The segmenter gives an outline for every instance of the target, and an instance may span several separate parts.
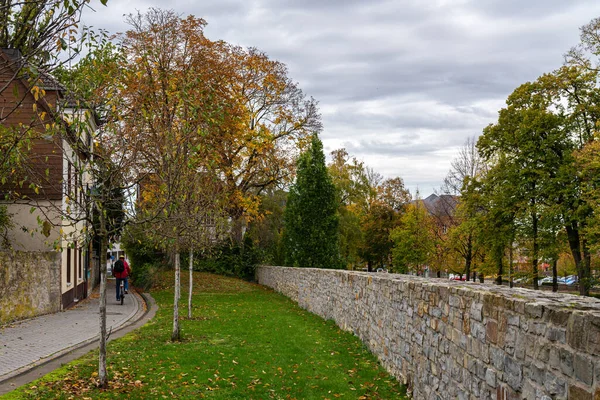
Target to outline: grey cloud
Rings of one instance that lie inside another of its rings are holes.
[[[124,31],[121,15],[126,11],[144,10],[150,5],[171,8],[183,14],[194,14],[207,20],[207,36],[212,39],[222,39],[244,46],[254,46],[288,65],[291,76],[307,95],[316,97],[322,107],[324,124],[323,138],[326,148],[348,143],[348,150],[362,156],[386,174],[402,175],[403,171],[414,176],[402,176],[407,183],[431,182],[433,172],[438,173],[441,182],[452,157],[448,149],[462,145],[466,137],[479,133],[483,127],[495,120],[499,106],[518,85],[559,67],[564,53],[578,41],[578,28],[600,13],[600,3],[596,0],[473,0],[467,1],[365,0],[208,0],[201,2],[174,0],[166,4],[158,0],[133,0],[128,2],[110,1],[103,13],[89,18],[94,24],[115,31]],[[427,165],[427,157],[435,161],[435,171],[430,168],[426,174],[413,165]],[[385,104],[384,110],[376,112],[364,110],[364,104]]]
[[[579,0],[572,0],[568,1],[560,0],[496,0],[486,1],[472,0],[470,6],[474,9],[483,12],[491,17],[509,17],[519,19],[523,19],[540,18],[549,15],[565,13],[581,5],[589,5],[589,1]]]
[[[404,138],[405,140],[390,142],[371,140],[373,141],[345,142],[343,147],[351,153],[349,154],[398,156],[417,155],[421,156],[432,154],[440,150],[443,146],[437,145],[413,143],[417,137],[415,134]]]

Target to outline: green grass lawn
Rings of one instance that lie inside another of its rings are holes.
[[[173,280],[172,274],[165,274],[162,287],[150,292],[160,306],[157,315],[150,323],[121,339],[111,342],[108,347],[110,389],[100,390],[95,387],[97,360],[97,352],[93,352],[43,378],[6,395],[3,399],[70,399],[121,398],[142,399],[148,398],[273,399],[389,399],[405,398],[404,388],[382,368],[359,340],[350,333],[341,331],[335,324],[304,311],[287,298],[255,284],[208,274],[196,273],[195,280],[193,319],[187,319],[187,293],[182,294],[181,321],[183,341],[171,344],[173,290],[167,284]],[[187,282],[183,279],[182,288],[187,288]]]

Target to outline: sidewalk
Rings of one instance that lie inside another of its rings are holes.
[[[97,342],[99,335],[99,288],[96,288],[90,296],[79,304],[65,311],[30,319],[0,327],[0,394],[6,391],[7,383],[14,388],[19,384],[11,383],[11,379],[92,343],[97,347]],[[144,316],[146,312],[146,302],[140,295],[131,290],[125,298],[124,304],[117,303],[115,299],[115,279],[109,279],[107,283],[107,332],[112,331],[111,339],[115,337],[114,333],[120,329],[133,324]]]

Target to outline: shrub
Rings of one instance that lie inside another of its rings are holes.
[[[259,261],[259,257],[258,252],[250,238],[246,235],[242,246],[229,242],[227,242],[216,248],[213,254],[209,256],[199,254],[194,256],[194,270],[198,271],[209,272],[227,276],[232,276],[248,280],[253,280],[255,275],[256,266]],[[187,254],[182,254],[182,269],[189,263]]]
[[[165,255],[155,247],[154,243],[150,241],[144,231],[139,228],[128,228],[121,240],[121,244],[127,253],[132,269],[131,278],[134,285],[146,291],[155,284],[155,277],[158,270],[166,266]]]
[[[156,284],[156,280],[157,272],[159,269],[155,264],[147,263],[142,264],[138,264],[135,268],[132,268],[131,277],[133,285],[143,290],[147,290]]]

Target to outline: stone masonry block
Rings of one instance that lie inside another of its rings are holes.
[[[559,351],[559,356],[560,368],[561,372],[567,376],[571,377],[574,371],[573,364],[573,355],[568,349],[561,348]]]
[[[556,326],[566,326],[568,322],[569,318],[571,314],[568,310],[560,309],[546,309],[546,314],[545,316],[547,321]]]
[[[533,363],[525,367],[524,372],[527,379],[539,385],[543,385],[544,383],[546,371],[543,365],[537,365]]]
[[[518,299],[514,299],[514,311],[518,313],[519,314],[525,314],[525,306],[526,302],[524,300]]]
[[[486,293],[483,298],[483,306],[482,310],[483,316],[495,319],[498,319],[499,312],[497,307],[495,303],[495,298],[496,296],[490,293]]]
[[[470,314],[471,318],[475,320],[480,322],[483,321],[483,303],[479,303],[473,302],[471,305],[470,310]]]
[[[588,334],[586,321],[586,317],[584,313],[574,312],[569,319],[567,326],[567,343],[572,347],[577,350],[583,351],[586,349],[588,340]]]
[[[491,343],[496,344],[498,340],[498,326],[497,321],[490,319],[488,319],[486,325],[486,341],[487,341]]]
[[[596,315],[588,319],[587,330],[588,328],[588,341],[587,352],[593,355],[600,356],[600,315]]]
[[[516,391],[520,390],[522,386],[523,380],[522,364],[517,361],[510,356],[506,355],[504,358],[504,371],[506,375],[506,381],[510,387]]]
[[[567,384],[565,380],[558,376],[550,372],[546,372],[544,382],[544,387],[549,394],[560,397],[565,397],[567,389]]]
[[[593,382],[593,370],[594,366],[591,358],[580,354],[575,354],[573,361],[574,374],[575,378],[584,383],[591,386]]]
[[[461,300],[459,296],[454,295],[450,295],[449,299],[449,303],[450,307],[455,308],[460,308],[461,306]]]
[[[508,315],[507,316],[507,324],[510,326],[520,327],[520,318],[518,315],[510,314]]]
[[[594,400],[592,396],[592,393],[585,388],[581,386],[573,384],[569,386],[568,397],[569,400]]]
[[[497,387],[496,378],[496,373],[493,369],[489,368],[486,371],[485,380],[487,385],[490,387],[494,389]]]
[[[541,318],[543,314],[544,310],[544,306],[538,303],[528,303],[526,304],[525,305],[525,314],[530,317],[535,318]]]

